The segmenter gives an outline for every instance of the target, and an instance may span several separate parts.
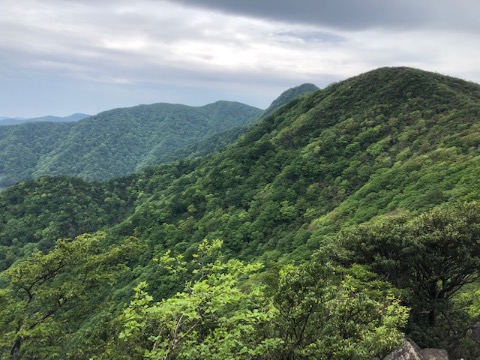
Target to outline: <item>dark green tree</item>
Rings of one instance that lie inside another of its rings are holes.
[[[324,258],[297,267],[290,264],[280,271],[278,285],[274,295],[274,304],[278,311],[278,315],[275,320],[275,333],[282,341],[282,347],[275,358],[282,359],[369,359],[383,357],[399,344],[404,336],[401,330],[405,325],[408,317],[408,309],[401,305],[391,285],[377,280],[376,275],[357,265],[347,269],[324,262]]]
[[[355,262],[368,265],[372,270],[399,288],[409,291],[408,305],[412,307],[411,325],[426,331],[427,327],[434,330],[440,318],[450,317],[451,299],[467,284],[480,281],[480,203],[472,202],[458,205],[445,205],[437,207],[423,214],[413,218],[406,215],[400,215],[382,218],[370,223],[354,227],[342,232],[337,239],[340,247],[348,251],[342,256],[347,263]]]

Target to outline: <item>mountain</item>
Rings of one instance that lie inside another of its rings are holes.
[[[153,192],[148,206],[138,208],[128,222],[139,233],[149,233],[152,238],[166,238],[162,233],[166,221],[174,227],[169,237],[174,244],[201,240],[210,236],[219,236],[224,239],[226,247],[238,256],[269,253],[273,256],[295,252],[303,257],[344,225],[364,222],[377,215],[402,210],[421,212],[441,203],[478,199],[479,182],[474,174],[479,165],[477,115],[479,109],[479,86],[459,80],[405,68],[386,68],[362,75],[293,101],[251,128],[234,144],[207,161],[188,176],[172,183],[168,188]],[[189,218],[187,230],[179,224]],[[157,221],[155,225],[146,220],[152,217]]]
[[[222,149],[226,146],[232,143],[248,130],[248,126],[243,126],[241,127],[235,128],[214,135],[210,138],[191,145],[186,148],[174,152],[169,155],[170,160],[188,159],[205,156],[218,151]],[[277,98],[270,105],[261,115],[262,118],[270,115],[276,110],[290,101],[294,99],[320,89],[312,84],[302,84],[302,85],[289,89],[284,92]]]
[[[96,186],[94,193],[124,205],[120,213],[130,214],[117,220],[119,233],[140,235],[145,242],[185,250],[191,244],[208,237],[218,236],[224,239],[227,252],[242,257],[259,255],[277,258],[284,255],[304,257],[344,226],[361,223],[381,214],[403,211],[418,213],[445,202],[458,202],[479,199],[480,183],[476,172],[480,164],[478,153],[480,135],[477,121],[480,108],[480,86],[449,77],[408,68],[384,68],[361,75],[292,101],[271,116],[254,125],[233,144],[211,157],[151,170]],[[49,186],[61,186],[62,180],[40,180],[6,189],[2,194],[3,209],[11,209],[13,200],[16,208],[37,198],[39,208],[50,207],[48,199],[59,190],[49,190]],[[41,231],[46,222],[25,226],[24,218],[11,215],[5,210],[3,224],[21,229],[25,236],[15,236],[20,243],[42,241]],[[45,221],[55,227],[59,236],[68,236],[54,224],[60,207],[56,204],[49,212]],[[110,117],[98,116],[95,121],[109,121]],[[112,223],[108,221],[97,225],[99,229]],[[125,109],[127,113],[147,108]],[[104,186],[110,187],[106,195],[102,195]],[[8,231],[1,234],[4,239],[10,238]],[[93,230],[79,227],[78,232]],[[16,214],[29,211],[17,209]],[[48,143],[37,146],[56,146]],[[74,191],[71,196],[81,196]],[[40,183],[42,190],[35,190]]]
[[[200,107],[166,104],[143,105],[130,108],[110,110],[77,122],[63,123],[39,122],[29,123],[16,126],[0,127],[0,151],[2,155],[0,162],[0,187],[5,187],[20,181],[44,175],[59,175],[76,176],[92,180],[103,180],[126,175],[147,166],[169,161],[170,153],[229,129],[245,125],[257,118],[263,112],[259,109],[235,102],[218,101],[220,102]]]
[[[265,111],[262,116],[267,116],[271,114],[276,110],[294,99],[308,94],[316,91],[320,89],[316,85],[309,83],[305,83],[303,84],[289,89],[285,91],[276,99],[272,103]]]
[[[408,293],[407,302],[413,307],[415,299],[407,290],[387,292],[388,286],[378,280],[389,280],[388,276],[377,278],[366,268],[359,266],[346,269],[330,268],[332,256],[346,254],[337,248],[337,237],[347,230],[356,235],[355,227],[399,215],[422,220],[436,219],[435,214],[458,214],[442,210],[447,205],[472,204],[468,219],[473,218],[480,198],[479,159],[480,133],[480,85],[442,75],[409,68],[380,68],[294,99],[254,124],[232,144],[210,156],[149,167],[133,175],[99,183],[64,177],[44,177],[12,186],[0,193],[0,264],[12,281],[0,280],[6,289],[14,289],[17,274],[23,273],[14,263],[38,249],[49,259],[71,248],[62,243],[54,248],[55,240],[100,231],[102,247],[84,257],[98,272],[109,268],[94,262],[120,254],[122,247],[130,249],[121,277],[90,298],[78,297],[79,308],[60,309],[47,325],[64,337],[63,343],[36,331],[24,346],[29,349],[55,347],[60,357],[85,351],[88,358],[112,350],[109,344],[122,351],[139,347],[139,355],[154,348],[152,342],[160,333],[153,323],[167,324],[160,315],[172,310],[175,304],[187,307],[195,293],[219,285],[195,266],[211,261],[221,284],[230,283],[229,271],[240,271],[238,263],[225,267],[213,256],[204,240],[222,239],[225,258],[238,259],[253,265],[258,259],[267,265],[264,273],[241,284],[241,291],[227,294],[246,294],[258,281],[269,289],[278,319],[260,324],[258,334],[279,331],[283,344],[278,358],[322,358],[316,351],[321,351],[354,329],[363,328],[363,318],[344,331],[351,314],[383,314],[379,321],[395,319],[395,329],[400,328],[405,311],[397,302],[386,304],[380,302]],[[467,327],[478,314],[476,300],[469,295],[479,293],[478,281],[452,305],[443,300],[441,314],[448,310],[458,317],[459,334],[468,334]],[[425,345],[455,344],[443,315],[438,315],[437,328],[410,318],[406,332],[423,338]],[[138,119],[150,108],[139,107],[119,111],[115,117],[98,116],[89,121],[120,124]],[[74,283],[76,271],[64,274],[46,295],[47,300],[64,293],[76,294],[71,286],[64,289],[62,284]],[[288,328],[311,320],[312,340],[291,341]],[[192,319],[203,319],[221,301],[212,300],[213,292],[194,303],[213,306]],[[244,324],[251,320],[248,314],[259,314],[260,309],[250,310],[241,315],[223,314],[215,319],[242,319]],[[70,128],[71,145],[90,141],[77,129]],[[198,288],[187,282],[186,292],[181,292],[185,274],[191,269]],[[324,358],[351,359],[357,348],[347,339],[342,347],[353,346],[353,353],[335,357],[323,354]],[[132,152],[137,139],[134,131],[122,145]],[[404,222],[391,225],[401,245]],[[429,223],[431,234],[440,237],[436,227],[449,220],[443,215],[445,220]],[[365,350],[363,358],[383,357],[386,347],[374,353]],[[9,318],[1,325],[13,335],[16,330]],[[422,258],[449,257],[441,249]],[[35,258],[22,267],[27,269],[43,262]],[[467,243],[474,247],[478,238],[466,235]],[[375,334],[392,334],[389,328],[381,327]],[[162,142],[153,151],[155,158],[162,153]],[[477,231],[480,224],[465,222],[472,231]],[[314,312],[308,310],[321,305],[326,298],[326,307]],[[134,345],[122,345],[121,337],[127,337]],[[413,237],[417,245],[429,234]],[[70,154],[81,153],[81,148],[71,146]],[[366,343],[381,344],[378,340],[367,337]],[[389,255],[387,249],[378,244],[383,256]],[[9,314],[22,314],[12,305]],[[279,324],[280,329],[266,328],[269,324]],[[205,259],[196,252],[206,248]],[[185,310],[179,317],[184,320],[190,312]],[[162,131],[149,122],[151,131]],[[408,222],[407,231],[418,231]],[[462,256],[447,260],[460,263]],[[160,311],[161,303],[172,307]],[[434,279],[433,284],[450,281]],[[334,276],[341,276],[341,287]],[[475,266],[469,275],[474,280]],[[456,228],[447,234],[454,237]],[[339,324],[342,331],[332,330]],[[125,326],[118,330],[118,321]]]
[[[345,225],[365,222],[380,214],[398,211],[421,212],[445,202],[478,200],[480,184],[475,172],[480,164],[478,154],[480,135],[477,120],[480,109],[480,86],[449,77],[408,68],[383,68],[353,78],[292,101],[271,116],[254,125],[233,144],[211,157],[146,171],[108,183],[94,185],[100,195],[104,186],[111,186],[108,197],[121,199],[135,207],[123,209],[131,213],[126,223],[120,222],[120,228],[127,227],[126,232],[160,235],[166,223],[170,224],[177,244],[200,240],[215,233],[224,238],[227,248],[239,255],[272,253],[276,256],[293,251],[300,253],[317,247],[327,237]],[[42,192],[51,193],[46,185],[64,181],[42,178],[37,181],[19,184],[1,193],[2,198],[21,203],[30,201],[29,193],[42,183]],[[113,183],[131,190],[130,194],[119,196]],[[148,107],[119,110],[119,116],[126,116],[132,111],[145,111]],[[93,118],[97,121],[118,122],[105,114]],[[50,143],[37,143],[38,147],[57,147]],[[49,133],[60,129],[52,123]],[[80,148],[71,148],[72,153],[80,153]],[[8,200],[1,208],[10,209]],[[61,138],[59,130],[53,138]],[[41,203],[48,204],[48,195]],[[75,137],[82,133],[70,131]],[[181,225],[187,218],[189,226]],[[18,194],[28,188],[24,195]]]
[[[248,123],[259,116],[262,110],[238,103],[220,101],[216,103],[200,107],[166,104],[144,105],[131,108],[108,111],[81,122],[70,131],[67,138],[48,157],[38,164],[33,175],[38,176],[45,174],[72,175],[88,179],[101,180],[125,175],[136,171],[146,166],[160,164],[166,161],[170,152],[207,138],[216,133]]]
[[[266,116],[295,97],[304,95],[319,88],[311,84],[304,84],[283,92],[265,112],[239,103],[223,101],[197,108],[180,105],[166,104],[143,105],[131,108],[110,110],[85,119],[88,115],[76,114],[63,118],[51,116],[21,120],[9,119],[4,120],[4,125],[11,124],[29,123],[21,127],[13,127],[0,128],[0,189],[20,181],[44,175],[54,175],[77,176],[89,180],[104,180],[126,175],[138,171],[146,166],[156,165],[182,159],[186,159],[204,156],[221,149],[235,140],[246,131],[248,126],[262,115]],[[51,122],[75,122],[82,119],[86,120],[73,125],[50,125]],[[34,125],[30,123],[42,123]]]
[[[38,117],[32,118],[9,118],[5,117],[0,119],[0,126],[15,125],[32,122],[74,122],[79,121],[90,116],[90,115],[80,113],[76,113],[71,115],[63,117],[53,116],[49,115],[49,116]]]

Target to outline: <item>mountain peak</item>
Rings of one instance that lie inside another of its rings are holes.
[[[298,86],[289,89],[285,91],[276,99],[272,103],[264,112],[263,116],[267,116],[271,114],[276,110],[287,103],[295,98],[314,92],[320,89],[315,85],[310,83],[305,83]]]

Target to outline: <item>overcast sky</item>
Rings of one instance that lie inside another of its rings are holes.
[[[45,115],[65,116],[75,112],[94,114],[104,110],[146,103],[164,102],[202,105],[219,100],[233,100],[265,109],[283,90],[309,81],[320,87],[381,66],[410,66],[454,76],[480,83],[480,1],[474,0],[164,0],[0,0],[0,116],[31,117]]]

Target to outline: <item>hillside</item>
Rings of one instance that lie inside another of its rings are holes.
[[[219,152],[204,158],[149,168],[137,174],[103,183],[87,183],[67,178],[44,178],[16,185],[0,193],[2,265],[6,268],[38,246],[45,252],[52,248],[55,239],[103,230],[102,251],[87,258],[97,261],[121,253],[120,247],[130,243],[140,247],[138,254],[133,250],[125,263],[131,270],[121,274],[115,285],[86,301],[93,309],[74,317],[75,321],[62,330],[66,345],[54,344],[62,355],[83,349],[90,356],[107,351],[138,351],[135,356],[160,345],[154,339],[166,318],[159,317],[157,326],[147,315],[167,314],[172,308],[160,308],[161,304],[182,305],[194,292],[177,293],[182,289],[178,275],[194,269],[192,280],[200,273],[195,264],[206,264],[213,254],[201,241],[221,239],[226,259],[236,258],[249,263],[259,259],[268,266],[262,276],[251,279],[241,288],[243,294],[258,281],[273,289],[265,294],[277,308],[264,317],[266,324],[274,324],[266,332],[264,323],[253,326],[263,336],[270,331],[278,337],[259,344],[244,335],[245,347],[266,349],[271,346],[279,351],[276,358],[350,358],[361,346],[365,359],[383,355],[398,341],[396,330],[403,327],[405,310],[396,303],[381,302],[406,293],[390,290],[389,285],[367,279],[377,279],[363,268],[329,269],[325,256],[342,255],[342,249],[327,255],[321,251],[337,244],[336,237],[349,227],[396,214],[412,218],[438,206],[473,203],[471,213],[475,214],[480,199],[479,158],[480,132],[480,85],[449,77],[408,68],[382,68],[355,77],[293,100],[248,129],[236,142]],[[364,317],[354,321],[352,334],[364,323],[366,331],[388,317],[395,330],[383,327],[361,336],[343,334],[352,306],[364,306],[357,313],[377,315],[386,308],[395,312],[379,319]],[[438,332],[421,338],[425,345],[447,344],[456,349],[449,337]],[[230,272],[247,277],[238,263],[232,270],[215,261],[210,270],[219,270],[219,279],[227,279]],[[224,315],[228,318],[257,321],[245,315],[263,311],[247,307],[258,300],[248,298],[242,316]],[[309,335],[296,340],[294,325],[307,319]],[[73,308],[59,311],[51,326],[64,326]],[[465,236],[475,262],[480,258],[476,237]],[[411,318],[407,330],[418,337],[416,325],[433,332],[432,328]],[[212,286],[212,291],[230,282],[218,281],[194,288],[200,292]],[[315,317],[306,310],[311,306],[323,306],[323,301],[310,303],[309,299],[325,298],[328,306],[315,310]],[[423,313],[419,298],[406,298],[405,303]],[[478,272],[470,264],[473,291],[478,289]],[[463,314],[462,329],[478,315]],[[44,339],[35,333],[29,344],[43,344]],[[173,301],[149,306],[150,301],[168,298]],[[361,338],[366,341],[351,349],[346,345]],[[116,342],[120,332],[132,343]],[[120,330],[115,325],[121,321],[132,330]],[[474,223],[471,228],[476,230],[479,224],[474,215],[469,215]],[[332,357],[339,345],[346,353]],[[386,347],[371,349],[366,344],[382,344]],[[202,249],[207,249],[205,259],[196,253]],[[329,327],[321,321],[325,316],[331,320]],[[238,294],[222,287],[222,294]],[[129,313],[120,312],[131,301]],[[276,311],[279,317],[274,321],[269,317]],[[342,295],[344,289],[353,289],[351,294]],[[370,336],[385,334],[381,341]],[[103,330],[102,341],[94,334]],[[436,216],[439,211],[426,214],[427,218]],[[135,300],[131,289],[138,285]],[[148,283],[148,297],[144,286],[141,281]],[[55,248],[53,254],[61,254],[61,248]],[[98,330],[99,318],[104,326]]]
[[[221,133],[216,134],[209,138],[167,155],[170,161],[184,159],[188,159],[200,157],[219,151],[236,140],[249,129],[247,125],[242,127],[234,128]],[[270,106],[262,113],[261,118],[268,116],[292,100],[306,95],[312,92],[319,90],[319,88],[312,84],[303,84],[296,87],[288,89],[272,102]]]
[[[383,69],[354,78],[293,102],[251,129],[232,146],[207,161],[190,175],[172,184],[169,189],[153,192],[148,206],[138,208],[128,224],[144,235],[147,230],[151,239],[163,238],[164,221],[171,224],[169,235],[177,245],[211,236],[220,236],[233,254],[248,256],[271,252],[275,257],[294,251],[308,253],[343,224],[361,223],[379,214],[401,210],[420,212],[441,203],[477,199],[478,182],[474,171],[480,164],[477,154],[478,140],[477,115],[479,110],[478,85],[415,70],[401,69]],[[148,218],[157,218],[157,225],[150,224]]]
[[[75,123],[48,123],[38,122],[12,126],[0,127],[0,151],[2,155],[0,162],[0,189],[20,181],[44,175],[58,175],[75,176],[91,180],[103,180],[126,175],[147,166],[167,162],[171,153],[221,132],[247,124],[257,118],[261,113],[260,109],[238,103],[221,101],[201,107],[190,107],[181,105],[165,104],[143,105],[131,108],[110,110]]]

